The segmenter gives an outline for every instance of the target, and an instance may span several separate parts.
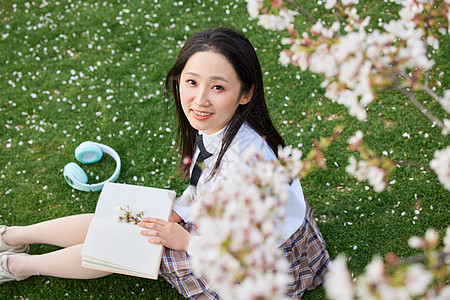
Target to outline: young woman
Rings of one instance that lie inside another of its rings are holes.
[[[265,102],[261,68],[254,49],[246,37],[230,29],[219,28],[196,33],[186,42],[166,79],[166,89],[173,91],[178,119],[178,143],[181,157],[190,158],[198,163],[186,164],[180,162],[179,169],[185,177],[191,176],[191,184],[177,200],[169,221],[147,218],[139,224],[143,229],[140,233],[149,237],[149,242],[164,245],[164,252],[159,273],[185,297],[192,299],[221,299],[204,278],[193,274],[189,262],[189,255],[195,255],[190,248],[200,238],[190,233],[195,223],[189,214],[202,193],[213,191],[216,184],[227,176],[241,160],[244,150],[253,145],[262,150],[266,159],[276,160],[278,145],[284,146],[283,140],[271,122]],[[24,227],[0,227],[0,282],[25,279],[34,275],[44,275],[71,278],[98,278],[109,273],[82,268],[80,253],[87,230],[92,219],[92,214],[66,217]],[[290,265],[295,281],[287,287],[287,295],[297,298],[323,282],[330,259],[323,239],[315,222],[311,208],[304,198],[300,183],[297,178],[291,185],[290,197],[286,204],[286,219],[279,225],[285,241],[280,245]],[[61,250],[41,255],[27,255],[28,244],[44,243],[65,247]]]

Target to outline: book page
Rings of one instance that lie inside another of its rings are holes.
[[[144,217],[154,217],[166,220],[168,219],[173,200],[175,197],[175,192],[167,190],[148,187],[114,183],[106,183],[101,192],[95,211],[95,217],[108,220],[112,220],[117,213],[117,207],[128,203],[132,209],[144,210]]]
[[[141,228],[133,223],[123,223],[116,220],[118,212],[117,207],[127,205],[133,210],[142,210],[145,217],[154,217],[168,220],[175,195],[174,191],[122,184],[108,183],[104,186],[98,201],[95,215],[90,225],[82,251],[83,266],[85,267],[138,276],[156,279],[158,273],[162,251],[162,246],[148,243],[148,238],[140,234]]]

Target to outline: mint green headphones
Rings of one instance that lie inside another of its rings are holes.
[[[109,154],[116,162],[116,168],[112,176],[106,180],[102,182],[94,184],[88,184],[88,178],[86,174],[80,166],[73,162],[68,163],[64,168],[63,176],[69,185],[78,190],[85,191],[97,191],[101,190],[106,182],[115,182],[119,177],[121,169],[121,161],[119,156],[113,148],[96,142],[87,141],[80,144],[75,150],[75,156],[78,161],[85,164],[91,164],[99,161],[105,153]]]

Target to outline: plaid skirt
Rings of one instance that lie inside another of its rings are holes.
[[[294,299],[300,299],[306,291],[314,289],[324,281],[330,260],[325,243],[314,218],[313,212],[308,202],[306,200],[306,212],[303,224],[281,247],[287,260],[290,264],[290,272],[296,280],[287,286],[286,295]],[[193,273],[190,266],[189,257],[185,251],[174,250],[168,248],[164,248],[161,262],[160,275],[179,291],[185,298],[192,299],[221,299],[220,295],[211,289],[210,286],[204,278]],[[184,226],[189,232],[193,229],[193,225],[187,222]]]
[[[313,212],[309,203],[305,199],[306,205],[306,211],[304,221],[302,225],[281,247],[284,251],[285,256],[290,264],[290,271],[295,280],[287,288],[286,295],[295,299],[300,299],[307,290],[312,290],[322,283],[325,279],[328,267],[330,266],[330,258],[326,249],[326,245],[315,220]]]

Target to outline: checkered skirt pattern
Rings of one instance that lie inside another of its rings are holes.
[[[326,275],[327,269],[330,264],[330,258],[326,248],[325,242],[319,230],[310,205],[306,200],[306,215],[302,226],[281,246],[284,251],[285,256],[290,264],[290,271],[295,279],[295,281],[287,287],[286,295],[295,299],[300,299],[306,291],[314,289],[324,281]]]
[[[164,247],[161,263],[160,271],[160,275],[173,286],[186,298],[200,300],[216,300],[221,299],[217,293],[209,289],[209,286],[205,279],[193,273],[190,266],[189,257],[185,251],[175,250]],[[192,231],[194,226],[190,223],[183,224],[184,228],[190,232]]]
[[[287,286],[286,295],[293,299],[300,299],[306,291],[314,289],[324,281],[326,274],[327,268],[330,264],[330,260],[329,255],[325,248],[325,242],[319,230],[314,217],[313,212],[308,202],[306,202],[306,214],[303,225],[281,246],[287,259],[291,265],[290,270],[295,281]],[[160,270],[160,275],[176,288],[184,297],[189,299],[204,300],[221,299],[219,294],[211,290],[206,280],[200,276],[193,274],[190,266],[189,257],[185,251],[174,250],[168,248],[164,248]],[[193,225],[188,223],[183,226],[189,231],[193,230]]]

